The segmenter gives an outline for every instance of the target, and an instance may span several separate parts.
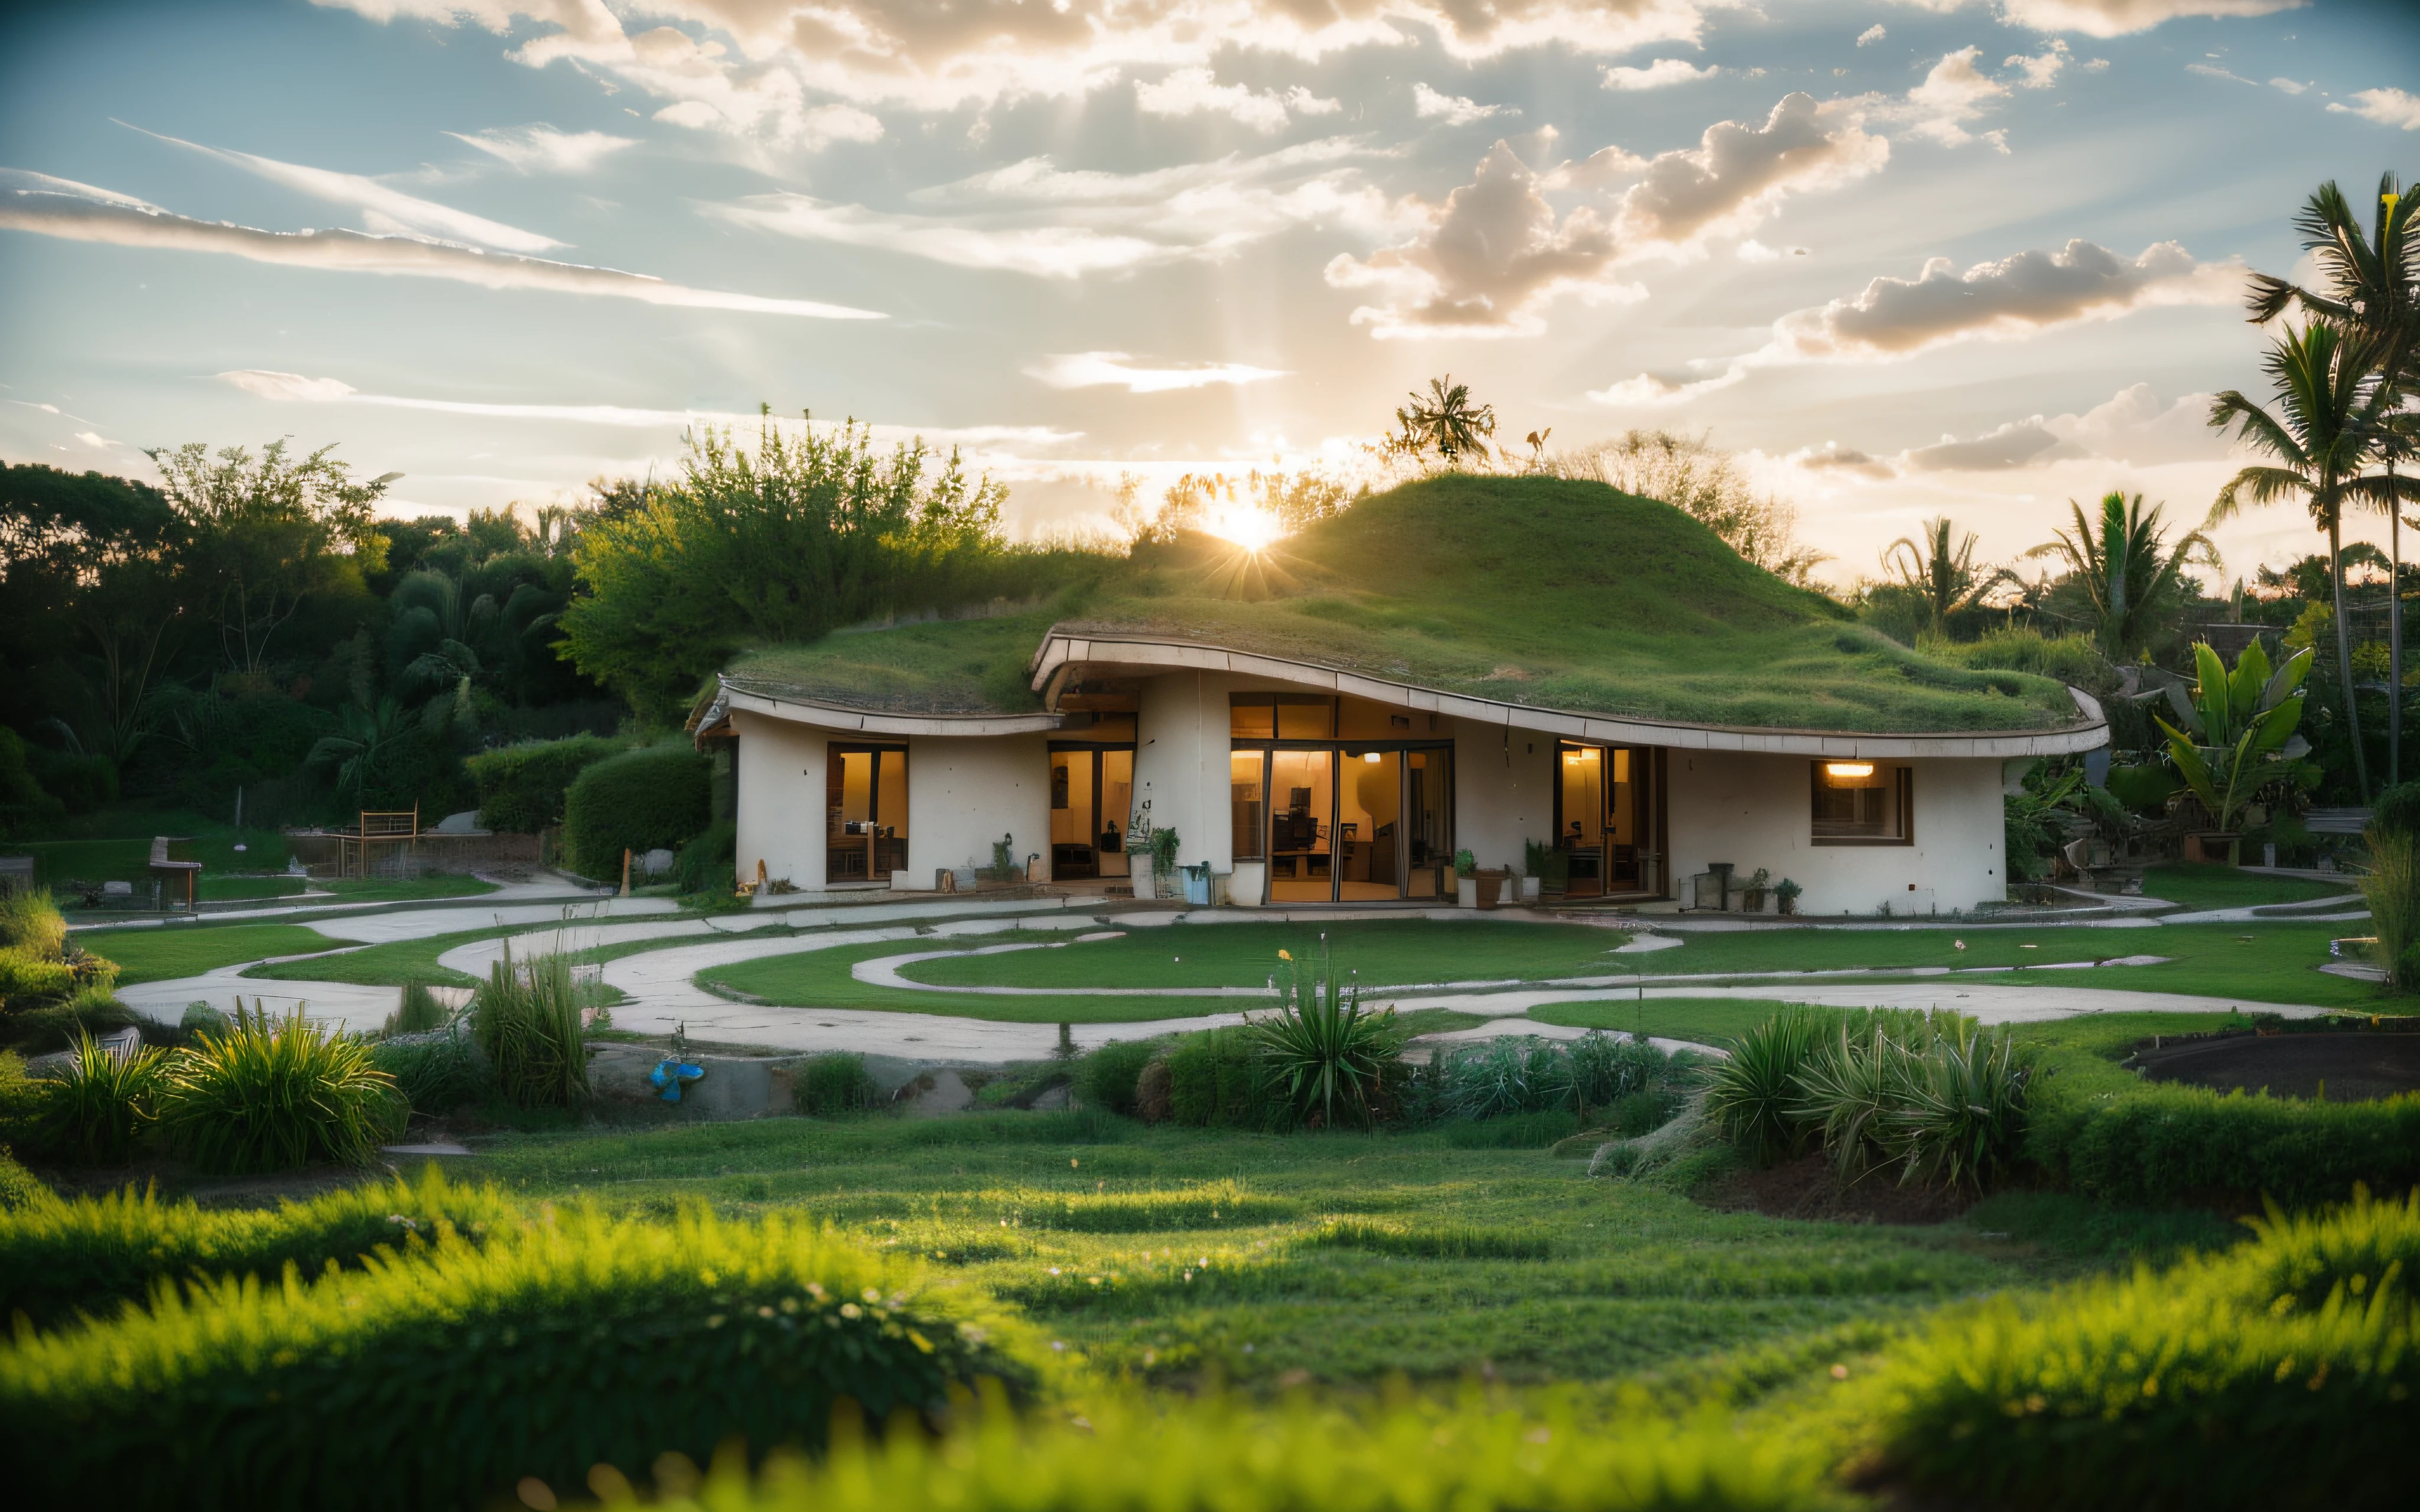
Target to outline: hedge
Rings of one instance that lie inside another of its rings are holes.
[[[669,1452],[702,1460],[735,1437],[758,1451],[822,1448],[837,1404],[853,1400],[872,1421],[946,1409],[951,1392],[990,1378],[1029,1396],[1044,1370],[1021,1330],[964,1292],[927,1289],[896,1265],[787,1214],[739,1226],[691,1205],[672,1221],[616,1220],[585,1206],[555,1210],[479,1247],[443,1231],[425,1256],[380,1257],[305,1285],[292,1268],[280,1285],[228,1281],[160,1295],[150,1310],[17,1340],[0,1354],[0,1454],[24,1504],[259,1509],[346,1506],[432,1512],[495,1503],[529,1475],[571,1489],[597,1464],[645,1467]]]
[[[564,829],[570,867],[582,874],[602,879],[618,876],[624,849],[636,853],[675,846],[705,830],[711,819],[708,758],[684,746],[663,746],[624,752],[584,768],[572,782],[565,805]]]
[[[2275,1098],[2145,1080],[2083,1050],[2043,1052],[2029,1090],[2024,1156],[2075,1190],[2112,1202],[2149,1205],[2199,1198],[2251,1203],[2265,1197],[2290,1208],[2345,1201],[2358,1182],[2381,1190],[2400,1190],[2420,1182],[2420,1094],[2377,1102],[2334,1103]]]
[[[2256,1242],[2159,1273],[2097,1280],[2033,1298],[2003,1296],[1947,1313],[1899,1347],[1871,1390],[1880,1476],[1925,1493],[1912,1504],[2049,1507],[2138,1512],[2206,1507],[2336,1508],[2408,1504],[2413,1392],[2420,1391],[2420,1315],[2402,1278],[2420,1266],[2420,1205],[2359,1201],[2339,1213],[2263,1223]]]
[[[1150,1041],[1123,1041],[1110,1042],[1087,1053],[1078,1063],[1073,1076],[1073,1089],[1083,1105],[1124,1117],[1137,1116],[1139,1082],[1145,1068],[1166,1046]]]
[[[492,830],[532,834],[564,822],[567,790],[582,771],[625,749],[624,742],[587,733],[549,741],[526,742],[477,753],[464,763],[477,787],[482,825]]]
[[[751,1485],[737,1466],[720,1465],[693,1499],[676,1493],[649,1504],[691,1512],[1751,1512],[1751,1508],[1814,1512],[1857,1504],[1828,1484],[1816,1457],[1780,1434],[1748,1435],[1703,1419],[1678,1427],[1646,1413],[1609,1430],[1556,1400],[1541,1414],[1491,1408],[1478,1399],[1401,1400],[1358,1412],[1304,1401],[1252,1411],[1220,1399],[1159,1408],[1116,1398],[1087,1404],[1082,1419],[1020,1423],[997,1411],[938,1443],[839,1443],[827,1463],[781,1462]],[[601,1488],[613,1505],[629,1505],[617,1475]]]
[[[106,1318],[123,1302],[141,1302],[163,1284],[232,1275],[273,1280],[289,1263],[315,1276],[331,1264],[355,1265],[374,1251],[413,1247],[446,1224],[470,1236],[519,1221],[520,1206],[493,1187],[451,1188],[433,1165],[417,1186],[398,1180],[344,1189],[270,1210],[203,1209],[190,1200],[163,1202],[148,1189],[45,1200],[39,1196],[0,1224],[0,1319],[22,1312],[42,1328],[63,1323],[80,1310]]]

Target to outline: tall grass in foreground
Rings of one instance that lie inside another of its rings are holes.
[[[44,1189],[0,1221],[0,1319],[23,1313],[39,1327],[55,1326],[80,1311],[106,1317],[120,1304],[143,1302],[159,1287],[209,1277],[251,1276],[269,1283],[288,1264],[314,1277],[331,1264],[357,1265],[363,1256],[382,1248],[402,1250],[432,1239],[446,1225],[475,1243],[491,1229],[520,1223],[522,1206],[493,1186],[451,1186],[432,1164],[416,1184],[400,1180],[351,1187],[269,1209],[207,1209],[129,1188],[93,1196],[54,1197]]]
[[[502,957],[491,964],[489,980],[477,989],[470,1013],[475,1039],[489,1057],[504,1094],[521,1106],[579,1106],[590,1098],[582,1012],[584,1005],[566,956],[551,951],[515,963],[507,946]]]
[[[1608,1431],[1559,1408],[1539,1415],[1497,1410],[1473,1395],[1456,1402],[1411,1400],[1358,1412],[1301,1402],[1258,1411],[1218,1400],[1153,1409],[1127,1399],[1087,1404],[1084,1422],[1016,1421],[998,1412],[937,1443],[894,1438],[878,1447],[845,1440],[823,1465],[792,1458],[770,1466],[752,1485],[737,1461],[722,1461],[702,1488],[690,1466],[673,1465],[663,1506],[691,1512],[1233,1512],[1237,1509],[1327,1509],[1342,1512],[1747,1512],[1764,1508],[1816,1512],[1848,1504],[1804,1448],[1705,1424],[1677,1428],[1652,1420]],[[618,1471],[589,1482],[608,1501],[621,1504],[629,1485]]]
[[[2387,973],[2396,987],[2407,992],[2420,988],[2420,835],[2372,824],[2368,836],[2371,852],[2370,868],[2357,882],[2371,912],[2374,959]]]
[[[401,1131],[408,1110],[393,1078],[375,1067],[368,1045],[341,1034],[324,1034],[297,1011],[281,1021],[240,1010],[225,1032],[198,1032],[194,1043],[167,1060],[160,1098],[160,1127],[172,1148],[204,1171],[237,1174],[295,1168],[319,1162],[359,1165],[373,1159],[380,1145]]]
[[[453,1014],[434,995],[427,983],[415,980],[408,982],[402,987],[397,1010],[383,1022],[382,1035],[428,1033],[445,1027],[452,1020]]]
[[[39,1505],[395,1509],[399,1512],[493,1504],[531,1474],[570,1491],[597,1463],[645,1466],[668,1452],[702,1458],[734,1437],[761,1453],[785,1444],[818,1450],[843,1398],[878,1424],[898,1412],[942,1412],[952,1395],[988,1376],[1028,1396],[1047,1373],[1026,1331],[964,1289],[926,1288],[913,1273],[788,1214],[740,1226],[691,1206],[671,1221],[620,1221],[578,1205],[493,1231],[476,1246],[441,1227],[427,1253],[367,1260],[307,1285],[290,1269],[282,1284],[226,1281],[158,1295],[150,1309],[18,1340],[0,1353],[0,1449],[17,1494]]]
[[[34,959],[56,961],[63,955],[68,937],[65,920],[47,888],[23,889],[0,888],[0,948],[22,950]]]
[[[1998,1297],[1947,1313],[1901,1347],[1870,1395],[1874,1427],[1868,1471],[1960,1504],[2125,1509],[2204,1507],[2327,1508],[2408,1505],[2414,1391],[2420,1391],[2420,1320],[2407,1279],[2420,1267],[2420,1197],[2375,1203],[2365,1195],[2342,1211],[2259,1222],[2256,1242],[2217,1257],[2191,1259],[2164,1273],[2092,1281],[2036,1297]]]

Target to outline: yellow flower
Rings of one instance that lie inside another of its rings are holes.
[[[1293,959],[1289,951],[1281,948],[1278,953],[1281,960],[1291,961]]]

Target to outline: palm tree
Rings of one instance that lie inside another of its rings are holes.
[[[1993,568],[1978,575],[1972,559],[1979,539],[1972,532],[1952,548],[1953,523],[1946,515],[1924,523],[1922,538],[1901,537],[1882,553],[1882,563],[1901,586],[1924,603],[1930,617],[1930,628],[1936,634],[1945,633],[1949,616],[1973,607],[2003,581],[2017,580],[2006,568]]]
[[[319,737],[306,757],[306,764],[318,768],[334,767],[338,790],[358,809],[366,790],[406,738],[405,715],[394,698],[381,698],[374,707],[359,703],[347,705],[339,711],[340,732]]]
[[[2244,467],[2222,488],[2205,523],[2207,529],[2233,517],[2244,504],[2265,504],[2298,496],[2303,498],[2316,526],[2327,534],[2341,687],[2362,801],[2367,802],[2370,792],[2354,701],[2349,633],[2344,615],[2343,517],[2348,503],[2382,504],[2394,497],[2385,479],[2362,475],[2378,444],[2381,407],[2392,400],[2392,390],[2372,381],[2377,361],[2374,344],[2364,336],[2317,320],[2273,343],[2264,365],[2278,392],[2275,413],[2231,389],[2216,396],[2208,420],[2212,428],[2236,427],[2238,440],[2272,456],[2274,464]]]
[[[2185,567],[2202,563],[2216,570],[2221,564],[2213,545],[2199,532],[2187,532],[2169,548],[2161,529],[2162,505],[2145,511],[2139,492],[2130,500],[2120,489],[2103,496],[2096,525],[2072,500],[2073,532],[2057,532],[2054,540],[2027,551],[2028,557],[2055,556],[2064,560],[2086,590],[2095,611],[2096,634],[2104,655],[2118,663],[2130,659],[2147,645],[2160,601],[2175,594]]]
[[[1401,430],[1391,442],[1395,449],[1416,458],[1433,447],[1449,466],[1466,454],[1486,455],[1488,438],[1494,434],[1497,424],[1491,406],[1471,407],[1469,386],[1453,382],[1450,375],[1431,379],[1429,394],[1410,393],[1411,404],[1395,411]]]
[[[2382,434],[2373,454],[2385,464],[2385,487],[2381,501],[2390,522],[2390,575],[2389,780],[2400,781],[2402,646],[2399,504],[2412,490],[2397,486],[2397,468],[2415,449],[2403,400],[2420,386],[2420,243],[2412,236],[2412,208],[2394,173],[2381,176],[2373,227],[2366,236],[2360,213],[2334,181],[2323,183],[2293,223],[2321,275],[2316,291],[2267,274],[2254,274],[2249,302],[2254,322],[2263,325],[2296,308],[2308,318],[2366,338],[2374,347],[2378,381],[2391,392],[2379,412]]]

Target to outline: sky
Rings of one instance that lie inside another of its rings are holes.
[[[595,477],[675,473],[690,427],[804,413],[951,448],[1009,485],[1011,530],[1027,538],[1106,529],[1119,479],[1280,468],[1355,477],[1407,392],[1449,372],[1497,410],[1503,439],[1573,449],[1657,426],[1706,437],[1791,503],[1836,585],[1877,575],[1882,549],[1943,513],[2006,561],[2067,523],[2068,502],[2123,487],[2196,524],[2241,457],[2203,423],[2213,392],[2261,388],[2266,334],[2242,318],[2246,271],[2305,272],[2289,217],[2325,179],[2367,201],[2388,169],[2420,178],[2420,5],[2379,0],[54,0],[0,11],[0,458],[153,477],[147,447],[332,443],[363,474],[399,472],[387,511],[402,516],[573,501]],[[2290,505],[2220,529],[2225,581],[2308,553],[2319,537]]]

